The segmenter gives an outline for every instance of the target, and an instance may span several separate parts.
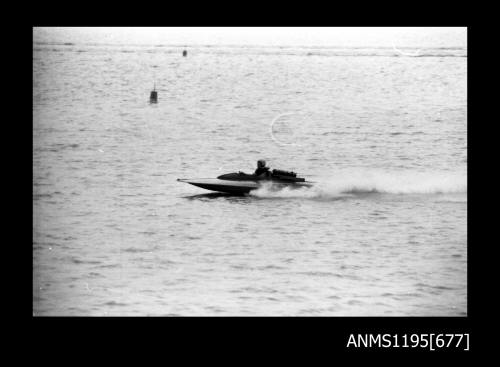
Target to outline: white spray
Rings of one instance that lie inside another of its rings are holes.
[[[467,177],[466,172],[432,172],[406,171],[387,171],[357,168],[338,170],[326,176],[312,178],[317,182],[312,188],[288,189],[276,190],[270,185],[265,185],[261,188],[250,193],[252,196],[263,197],[291,198],[295,197],[310,198],[332,198],[349,196],[366,193],[397,194],[444,194],[467,193]]]

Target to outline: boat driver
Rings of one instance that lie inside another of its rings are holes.
[[[265,160],[261,160],[263,159],[257,161],[257,168],[254,173],[257,176],[266,175],[264,176],[269,176],[270,174],[269,169],[271,168],[267,167],[266,168],[266,164]]]

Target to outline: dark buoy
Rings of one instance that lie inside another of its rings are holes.
[[[187,50],[183,50],[182,56],[183,55],[185,58],[187,55]]]
[[[157,103],[157,97],[158,95],[156,90],[155,90],[155,86],[154,84],[154,89],[152,92],[151,90],[150,97],[150,103]]]

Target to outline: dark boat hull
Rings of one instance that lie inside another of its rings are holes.
[[[294,188],[309,187],[313,184],[306,182],[295,182],[291,183],[279,182],[275,182],[266,180],[254,181],[235,181],[216,179],[178,179],[178,181],[188,183],[195,186],[208,190],[238,195],[246,194],[263,186],[264,183],[271,183],[272,187],[280,188],[289,187]]]

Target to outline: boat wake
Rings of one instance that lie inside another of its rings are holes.
[[[466,173],[425,172],[406,171],[392,172],[369,170],[345,170],[336,172],[326,177],[314,177],[313,180],[319,182],[312,187],[295,189],[289,188],[277,190],[271,185],[265,185],[257,190],[252,191],[250,195],[261,198],[297,198],[320,199],[338,199],[350,197],[377,194],[401,195],[420,194],[467,194],[467,178]]]

